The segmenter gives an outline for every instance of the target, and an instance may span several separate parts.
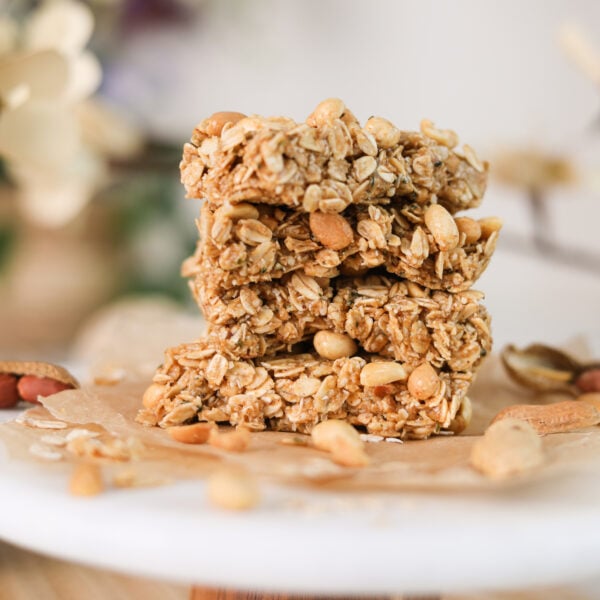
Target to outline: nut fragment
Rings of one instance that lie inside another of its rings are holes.
[[[440,380],[434,368],[429,363],[425,362],[414,369],[408,378],[407,387],[410,394],[414,397],[420,400],[424,400],[433,396],[438,389],[440,384]]]
[[[235,430],[222,433],[215,429],[213,429],[209,432],[208,443],[212,446],[231,452],[242,452],[247,449],[249,444],[251,435],[249,429],[242,427],[240,427]]]
[[[216,426],[212,423],[203,423],[205,422],[188,425],[176,426],[169,427],[167,430],[172,439],[179,442],[189,444],[203,444],[207,442],[211,433]]]
[[[201,123],[200,128],[210,136],[219,136],[221,133],[225,124],[230,123],[234,124],[247,116],[238,112],[232,112],[224,111],[222,112],[217,112],[212,115]]]
[[[500,479],[516,475],[532,469],[544,463],[544,455],[541,440],[532,426],[526,422],[511,417],[491,425],[486,431],[483,436],[476,441],[472,449],[470,459],[471,465],[488,477]]]
[[[72,495],[79,496],[83,496],[87,497],[97,495],[104,490],[104,486],[101,471],[98,465],[87,463],[81,463],[76,465],[72,474],[69,485],[69,490]]]
[[[46,397],[73,387],[72,385],[49,378],[43,378],[32,375],[23,375],[18,382],[17,387],[20,398],[31,403],[38,403],[38,397]]]
[[[404,368],[400,363],[392,361],[378,361],[369,363],[362,368],[360,375],[360,383],[364,386],[370,387],[384,385],[397,381],[406,380],[407,374]]]
[[[217,471],[207,479],[207,494],[210,501],[216,506],[230,510],[246,510],[252,508],[258,504],[260,499],[259,491],[255,480],[245,473],[229,471]]]
[[[331,360],[335,360],[339,358],[353,356],[358,350],[356,343],[347,335],[330,331],[323,330],[316,333],[313,340],[314,347],[318,354],[324,358]]]
[[[432,234],[441,251],[448,251],[457,247],[460,239],[458,227],[451,214],[442,206],[438,204],[433,204],[427,208],[424,214],[425,223]]]
[[[311,435],[314,446],[317,448],[331,453],[333,461],[343,466],[356,467],[363,467],[369,464],[369,459],[364,449],[364,444],[356,430],[348,422],[337,420],[328,420],[318,423],[312,430]]]
[[[480,223],[468,217],[457,217],[455,220],[459,233],[465,235],[465,242],[467,245],[475,243],[481,238],[481,227]]]
[[[528,422],[540,435],[572,431],[600,424],[600,412],[590,403],[570,400],[546,405],[515,405],[507,407],[498,413],[494,419],[493,423],[510,418]]]
[[[11,408],[17,404],[19,400],[19,396],[17,388],[17,377],[14,375],[6,373],[0,373],[0,409],[5,408]]]
[[[323,246],[330,249],[337,250],[341,250],[349,246],[353,240],[353,232],[352,228],[346,219],[341,215],[337,213],[325,213],[320,211],[310,212],[309,222],[310,228],[313,234]]]

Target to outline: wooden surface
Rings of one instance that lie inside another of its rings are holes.
[[[0,600],[280,600],[299,600],[299,596],[279,596],[199,588],[191,589],[185,586],[118,574],[103,570],[83,566],[43,556],[0,542]],[[446,600],[545,600],[551,599],[572,600],[590,600],[599,596],[585,594],[573,588],[546,588],[526,592],[469,594],[465,595],[444,595],[439,598]],[[418,600],[428,600],[432,597],[422,596]],[[399,595],[393,600],[401,600]],[[412,595],[409,600],[417,600]]]

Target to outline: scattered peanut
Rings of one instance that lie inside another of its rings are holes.
[[[438,204],[433,204],[427,208],[424,214],[425,223],[433,236],[441,251],[448,251],[457,247],[460,238],[458,227],[451,214],[442,206]]]
[[[594,392],[600,392],[600,367],[586,370],[576,379],[575,384],[580,391],[585,393]]]
[[[349,423],[339,420],[329,420],[318,423],[312,430],[311,435],[314,446],[319,449],[332,453],[332,459],[338,464],[350,467],[363,467],[369,464],[369,459],[364,449],[364,444],[360,437],[359,433]]]
[[[20,398],[31,403],[38,403],[38,397],[46,397],[64,390],[72,388],[74,386],[49,378],[44,378],[33,375],[24,375],[19,379],[17,388]]]
[[[189,444],[203,444],[208,441],[211,433],[215,428],[214,423],[203,423],[205,422],[188,425],[174,426],[168,428],[167,431],[172,439],[179,442]]]
[[[468,245],[475,243],[481,238],[481,226],[479,222],[467,217],[457,217],[455,220],[459,233],[465,235],[465,243]]]
[[[216,112],[201,123],[200,128],[204,130],[209,136],[219,136],[221,133],[225,124],[230,123],[234,124],[247,116],[238,112],[224,112]]]
[[[393,361],[378,361],[369,363],[362,368],[360,375],[360,383],[365,386],[379,386],[398,381],[405,380],[407,376],[405,369],[401,364]]]
[[[218,471],[209,477],[207,483],[207,494],[210,501],[216,506],[230,510],[246,510],[254,507],[259,503],[260,497],[258,487],[254,479],[248,475],[240,472],[226,471]]]
[[[69,490],[72,495],[79,496],[92,496],[97,495],[104,490],[104,486],[101,471],[98,465],[87,463],[81,463],[76,465],[72,474],[69,485]]]
[[[511,418],[493,423],[486,431],[482,437],[477,440],[473,446],[470,457],[471,466],[491,478],[500,479],[516,475],[532,469],[544,463],[544,454],[541,440],[532,426],[527,422]]]
[[[242,452],[247,449],[249,444],[251,435],[249,429],[242,427],[240,427],[235,430],[221,433],[216,429],[214,429],[209,433],[208,443],[213,446],[229,452]]]
[[[0,409],[11,408],[17,404],[19,400],[19,396],[17,388],[17,377],[14,375],[6,373],[0,373]]]
[[[572,431],[600,424],[600,412],[592,404],[575,400],[570,400],[546,405],[515,405],[507,407],[498,413],[494,419],[493,423],[509,418],[516,419],[527,422],[541,435]]]
[[[335,360],[339,358],[353,356],[358,350],[357,344],[348,335],[324,330],[316,333],[314,337],[313,342],[315,349],[321,357],[331,360]]]
[[[309,222],[311,231],[320,243],[327,248],[334,250],[341,250],[349,246],[353,240],[353,232],[352,228],[348,222],[342,215],[335,213],[326,213],[319,211],[310,212]]]
[[[440,380],[434,368],[429,363],[425,362],[414,369],[408,378],[407,387],[410,394],[415,398],[422,400],[429,398],[434,395],[439,388],[440,384]]]

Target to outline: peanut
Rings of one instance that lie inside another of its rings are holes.
[[[230,123],[234,124],[247,116],[238,112],[216,112],[202,122],[200,128],[210,136],[218,136],[220,135],[225,124]]]
[[[329,420],[318,423],[312,430],[311,435],[314,446],[319,449],[332,453],[332,459],[338,464],[350,467],[363,467],[369,464],[369,459],[364,449],[364,444],[356,430],[349,423],[339,420]]]
[[[448,251],[457,247],[460,239],[458,227],[451,214],[442,206],[438,204],[433,204],[426,209],[424,216],[425,223],[433,236],[441,251]]]
[[[316,350],[321,357],[331,360],[335,360],[339,358],[352,356],[358,351],[357,344],[347,335],[329,331],[319,331],[314,335],[313,343]]]
[[[168,428],[167,431],[172,439],[179,442],[189,444],[203,444],[207,442],[211,433],[216,426],[212,423],[197,423],[189,425],[173,426]]]
[[[165,397],[166,387],[158,384],[151,384],[145,391],[143,395],[142,402],[143,406],[149,410],[153,410]]]
[[[324,247],[335,250],[341,250],[349,246],[353,240],[353,232],[352,228],[348,222],[342,215],[335,213],[326,213],[319,211],[310,212],[309,221],[310,228],[313,234]]]
[[[342,100],[335,98],[331,98],[325,100],[318,104],[306,121],[309,126],[320,126],[328,124],[341,117],[344,113],[346,109],[345,105]]]
[[[439,388],[440,384],[440,380],[434,368],[429,363],[425,362],[414,369],[408,378],[407,387],[410,394],[415,398],[422,400],[429,398],[434,395]]]
[[[254,479],[246,474],[240,472],[226,471],[218,471],[209,477],[207,484],[207,494],[210,501],[216,506],[230,510],[246,510],[252,508],[257,505],[260,499],[258,488]]]
[[[233,204],[226,202],[215,212],[215,217],[219,218],[220,217],[228,218],[233,220],[242,219],[258,219],[259,215],[259,212],[257,208],[251,204],[243,202],[238,204]]]
[[[67,389],[72,389],[73,386],[48,377],[38,377],[34,375],[23,375],[18,382],[17,387],[20,398],[31,403],[39,403],[38,397],[46,397]]]
[[[481,225],[476,221],[468,217],[457,217],[455,220],[459,233],[465,235],[465,243],[468,245],[475,243],[481,238]]]
[[[575,400],[571,400],[545,405],[515,405],[507,407],[498,413],[492,423],[508,418],[518,419],[528,423],[541,435],[572,431],[600,424],[600,412],[592,404]]]
[[[87,463],[81,463],[76,465],[72,474],[69,485],[69,490],[72,495],[89,497],[101,493],[104,489],[101,471],[98,465]]]
[[[502,228],[503,224],[502,220],[497,217],[488,217],[477,220],[481,228],[481,238],[488,239],[493,233],[498,231]]]
[[[393,361],[378,361],[369,363],[362,368],[360,375],[360,383],[364,386],[380,386],[397,381],[405,380],[407,376],[405,369],[401,364]]]
[[[379,147],[386,149],[396,145],[400,141],[401,133],[389,120],[379,117],[371,117],[366,121],[364,129],[374,137]]]
[[[229,452],[242,452],[247,449],[251,438],[250,431],[246,428],[240,426],[237,430],[221,433],[214,428],[209,434],[208,443],[213,446]]]
[[[508,418],[492,424],[486,431],[483,436],[476,441],[472,448],[470,462],[474,468],[491,478],[501,479],[522,473],[541,465],[544,461],[544,455],[541,440],[532,426],[527,422],[512,418]]]
[[[17,404],[19,400],[19,396],[17,388],[17,377],[14,375],[6,373],[0,373],[0,409],[7,408],[11,408]]]
[[[600,367],[584,371],[576,380],[575,383],[576,387],[582,392],[586,393],[593,392],[600,392]]]

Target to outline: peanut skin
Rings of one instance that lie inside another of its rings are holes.
[[[13,407],[19,402],[19,396],[17,388],[17,377],[11,374],[1,373],[0,376],[0,409]]]
[[[507,407],[498,413],[491,423],[495,423],[506,418],[512,418],[527,422],[541,435],[572,431],[600,424],[600,413],[593,404],[571,400],[545,405],[515,405]]]
[[[24,375],[19,379],[17,387],[19,395],[21,399],[31,403],[38,404],[38,396],[46,397],[67,389],[72,389],[73,386],[50,378],[42,378],[31,375]]]

